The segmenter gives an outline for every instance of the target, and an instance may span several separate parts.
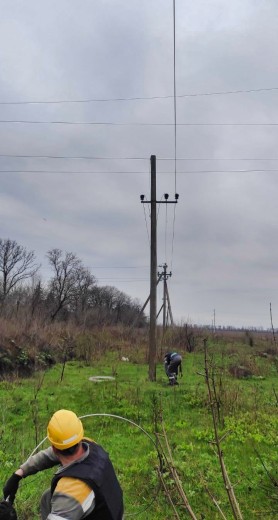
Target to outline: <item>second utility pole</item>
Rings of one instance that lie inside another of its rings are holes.
[[[157,237],[156,204],[156,156],[152,154],[151,159],[151,247],[150,256],[151,254],[150,263],[150,318],[149,341],[149,381],[156,381],[156,366],[157,344],[157,331],[156,326],[157,304]]]

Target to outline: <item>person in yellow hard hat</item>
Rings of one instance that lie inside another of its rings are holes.
[[[47,429],[47,436],[52,446],[33,455],[16,470],[3,487],[4,498],[13,503],[21,479],[59,464],[59,466],[52,479],[50,488],[42,495],[40,507],[42,520],[78,520],[82,519],[93,520],[123,520],[123,494],[112,464],[108,455],[101,446],[90,439],[84,437],[84,432],[82,422],[73,411],[65,410],[58,410],[50,419]]]

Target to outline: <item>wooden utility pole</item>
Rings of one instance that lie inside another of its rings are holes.
[[[156,381],[156,366],[157,344],[156,316],[157,312],[157,230],[156,207],[156,156],[152,155],[150,159],[151,161],[151,237],[150,260],[150,319],[149,342],[149,381]]]
[[[150,158],[151,166],[151,200],[145,200],[145,195],[140,195],[141,203],[150,203],[151,207],[151,234],[150,257],[150,318],[149,341],[149,354],[148,358],[149,368],[149,381],[156,381],[156,369],[157,347],[157,330],[156,326],[157,314],[157,285],[160,278],[157,281],[157,223],[156,206],[157,202],[162,203],[177,203],[179,195],[175,193],[175,200],[171,201],[170,202],[168,194],[164,194],[164,201],[156,201],[156,156],[153,154]],[[168,291],[166,286],[166,292],[168,299],[169,307],[170,305]]]
[[[166,327],[167,305],[167,300],[166,291],[167,283],[166,272],[167,266],[166,262],[163,266],[163,334],[165,333]]]

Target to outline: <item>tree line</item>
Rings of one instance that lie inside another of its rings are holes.
[[[66,252],[56,248],[49,250],[46,255],[52,275],[48,281],[43,283],[40,274],[40,266],[37,262],[35,252],[29,251],[14,240],[0,238],[0,306],[1,314],[7,317],[22,315],[28,317],[52,321],[72,321],[79,325],[85,326],[123,324],[130,325],[136,321],[137,326],[146,326],[146,317],[140,313],[141,307],[138,301],[133,299],[113,286],[98,286],[96,279],[78,256],[71,252]]]

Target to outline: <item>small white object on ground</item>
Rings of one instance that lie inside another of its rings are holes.
[[[109,376],[91,376],[90,378],[89,376],[89,381],[96,382],[101,382],[106,381],[115,380],[115,377]]]

